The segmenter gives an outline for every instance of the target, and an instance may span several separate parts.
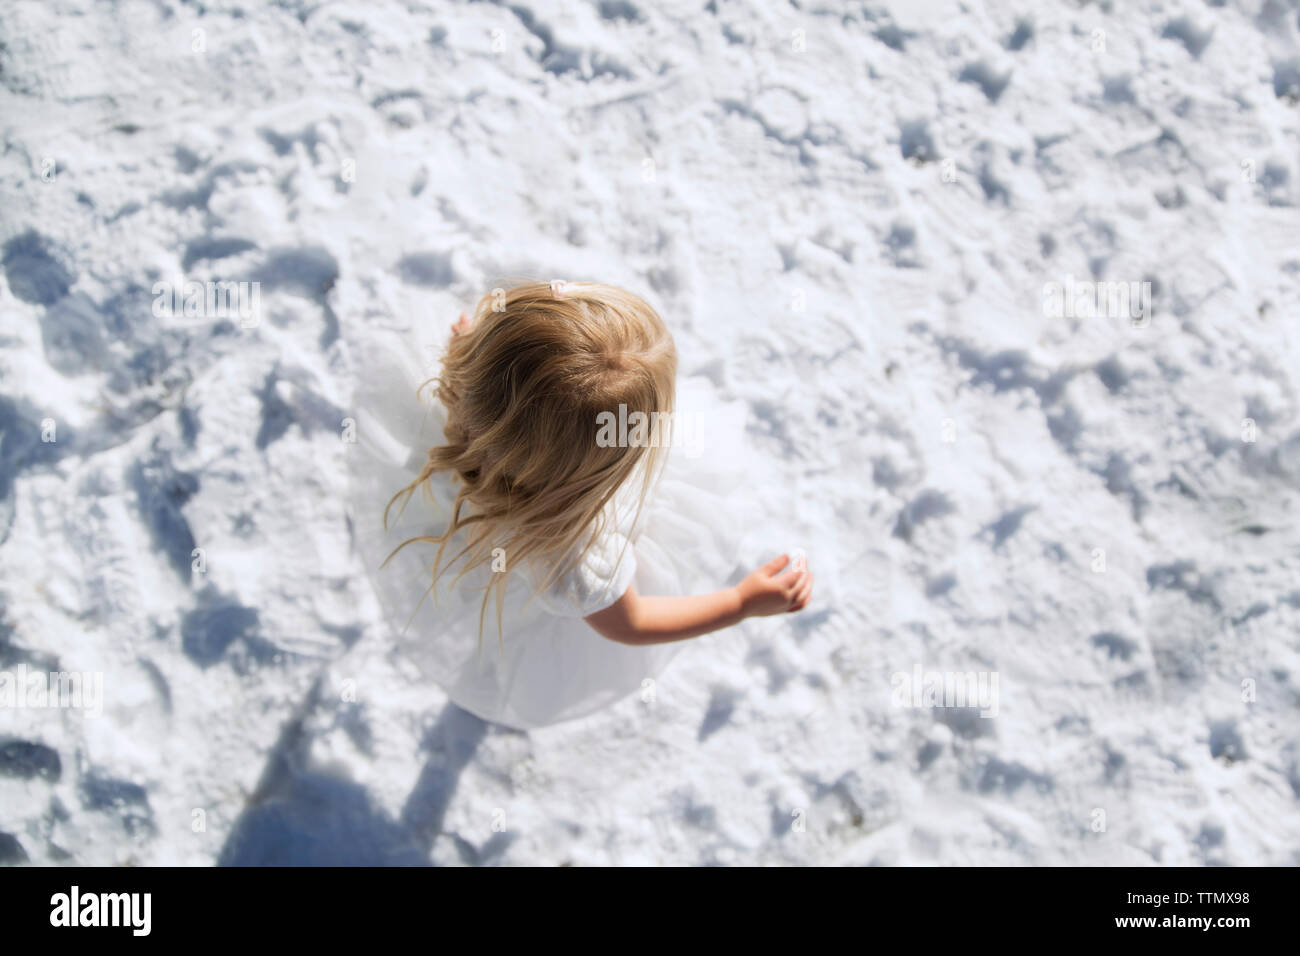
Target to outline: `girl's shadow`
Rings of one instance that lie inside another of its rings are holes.
[[[259,784],[231,831],[219,855],[218,866],[427,866],[460,774],[487,732],[489,724],[449,702],[420,745],[427,759],[398,820],[393,819],[374,803],[363,786],[309,767],[303,721],[316,705],[321,684],[317,682],[296,716],[290,720],[273,749]],[[495,833],[478,847],[459,837],[451,836],[463,861],[468,864],[491,863],[513,840],[506,832]]]

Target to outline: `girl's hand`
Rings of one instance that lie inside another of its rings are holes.
[[[783,554],[749,575],[736,586],[740,595],[742,616],[766,616],[802,610],[810,600],[814,576],[802,561],[791,566],[789,555]]]
[[[472,327],[467,313],[462,313],[456,322],[451,325],[451,328],[453,336],[465,333]]]

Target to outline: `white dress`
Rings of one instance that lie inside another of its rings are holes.
[[[461,707],[484,719],[518,728],[532,728],[581,717],[633,693],[658,676],[677,653],[689,653],[689,641],[635,648],[602,638],[581,619],[614,603],[634,581],[640,595],[701,594],[727,585],[740,563],[738,548],[744,517],[735,489],[744,487],[743,407],[719,402],[706,379],[679,379],[674,427],[686,444],[673,443],[663,474],[634,523],[636,477],[621,489],[607,512],[606,530],[577,567],[534,597],[536,577],[527,569],[510,571],[499,632],[493,595],[479,632],[483,592],[494,571],[484,564],[450,587],[457,567],[443,575],[435,592],[429,592],[436,544],[413,542],[380,568],[394,547],[418,535],[445,531],[455,488],[447,475],[436,475],[427,483],[432,496],[418,488],[397,520],[398,502],[384,531],[382,511],[392,496],[416,477],[431,446],[444,443],[445,412],[429,387],[416,399],[417,387],[430,376],[415,358],[422,353],[407,336],[377,332],[353,344],[358,374],[352,409],[354,443],[347,445],[352,531],[398,650]],[[456,554],[454,538],[444,557]]]

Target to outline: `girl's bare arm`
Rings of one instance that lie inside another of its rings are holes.
[[[704,595],[676,597],[638,595],[633,585],[615,604],[583,619],[598,633],[610,640],[633,645],[659,644],[692,638],[733,625],[750,616],[762,616],[802,610],[810,600],[813,576],[806,567],[793,568],[783,573],[790,561],[788,555],[782,555],[748,576],[736,586]]]

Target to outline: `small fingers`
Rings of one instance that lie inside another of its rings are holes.
[[[801,570],[796,570],[790,569],[780,577],[779,582],[783,590],[787,595],[792,596],[796,593],[802,584],[809,572],[805,569]]]
[[[793,600],[790,610],[795,611],[802,610],[808,603],[811,596],[813,585],[813,575],[809,571],[802,582]]]

